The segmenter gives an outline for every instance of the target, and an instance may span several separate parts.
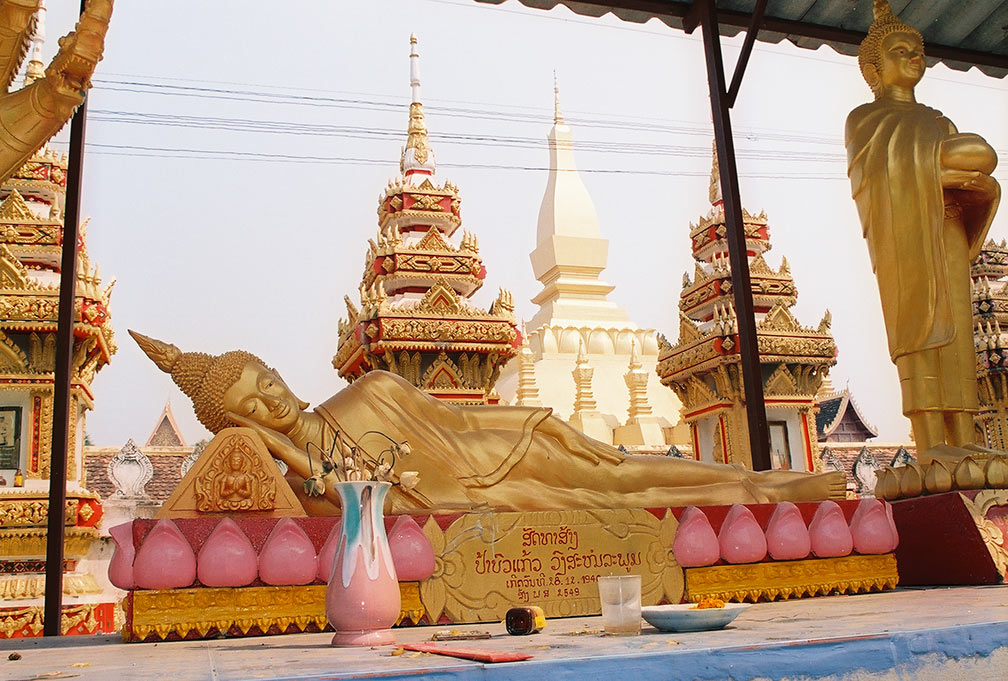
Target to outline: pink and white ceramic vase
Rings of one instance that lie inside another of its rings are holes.
[[[391,483],[368,481],[337,482],[335,488],[341,499],[342,513],[341,534],[328,584],[326,599],[326,615],[336,632],[331,643],[336,646],[369,646],[395,644],[395,637],[390,628],[398,619],[401,608],[400,590],[384,525],[383,503]]]

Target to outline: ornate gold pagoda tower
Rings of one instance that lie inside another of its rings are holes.
[[[475,236],[464,232],[457,247],[449,241],[461,225],[460,198],[457,187],[446,181],[441,187],[432,182],[436,169],[434,152],[429,144],[421,100],[416,36],[411,36],[410,71],[412,92],[407,141],[401,156],[401,177],[390,182],[379,199],[377,239],[369,241],[360,291],[360,310],[346,297],[348,317],[339,321],[339,345],[332,362],[339,375],[350,382],[372,369],[384,369],[399,375],[430,394],[454,403],[473,404],[497,403],[498,399],[493,389],[501,367],[516,354],[522,342],[515,322],[512,295],[503,289],[487,312],[470,306],[468,300],[483,284],[486,275]]]
[[[0,475],[7,483],[0,487],[0,547],[0,604],[30,603],[43,594],[48,484],[51,455],[55,357],[67,158],[45,151],[36,154],[0,188],[0,415]],[[68,572],[63,583],[66,595],[77,597],[101,592],[93,576],[73,567],[88,555],[102,512],[98,497],[83,488],[83,451],[86,412],[93,408],[92,380],[116,351],[109,313],[109,300],[112,284],[104,285],[98,272],[89,261],[83,228],[80,236],[75,303],[73,363],[71,381],[66,544]],[[18,564],[21,572],[7,574],[3,566]]]
[[[715,154],[710,186],[711,212],[690,228],[691,248],[697,264],[692,279],[685,273],[680,298],[680,336],[674,347],[663,338],[657,371],[662,383],[674,390],[684,405],[684,417],[692,431],[694,457],[700,460],[740,464],[751,468],[744,398],[738,351],[738,331],[734,308],[723,203]],[[836,346],[829,332],[830,318],[828,310],[817,328],[803,327],[789,310],[796,302],[797,292],[786,258],[775,272],[763,258],[771,247],[766,213],[754,216],[743,209],[743,215],[770,436],[771,456],[774,468],[813,471],[819,464],[816,430],[816,395],[829,368],[835,363]]]
[[[43,143],[64,125],[84,96],[75,88],[65,88],[67,76],[86,85],[99,58],[113,4],[105,0],[90,0],[73,33],[60,39],[59,53],[46,68],[41,59],[45,32],[45,3],[38,0],[20,3],[0,18],[0,28],[12,57],[5,64],[8,87],[16,77],[23,57],[30,54],[22,90],[8,93],[4,106],[5,119],[20,122],[0,135],[3,159],[0,190],[0,532],[0,638],[40,635],[43,627],[42,597],[44,593],[56,345],[68,159],[45,149]],[[93,408],[92,380],[116,351],[108,310],[112,284],[105,285],[88,258],[84,225],[77,240],[78,265],[74,303],[65,525],[62,632],[76,634],[114,631],[114,598],[100,586],[105,580],[97,541],[103,509],[98,496],[84,489],[83,450],[86,412]],[[56,102],[51,99],[53,88],[73,95]]]
[[[1008,451],[1008,340],[1004,337],[1008,329],[1008,244],[1004,240],[999,244],[989,240],[971,265],[971,274],[973,289],[973,309],[977,358],[977,373],[980,410],[976,417],[978,434],[977,441],[985,446],[1002,451]]]

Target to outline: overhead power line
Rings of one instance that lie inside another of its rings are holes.
[[[252,90],[144,82],[140,80],[122,81],[95,79],[96,89],[112,92],[130,92],[139,94],[227,101],[236,101],[318,108],[338,108],[402,114],[405,110],[406,100],[298,94],[287,94],[260,89]],[[671,122],[640,118],[617,117],[592,114],[580,116],[568,113],[565,118],[577,128],[641,131],[651,134],[674,134],[699,135],[710,139],[714,135],[709,125],[679,121]],[[527,113],[454,106],[424,105],[428,114],[462,119],[534,124],[541,126],[552,122],[552,113]],[[797,133],[792,131],[749,129],[740,127],[737,131],[739,137],[764,139],[770,141],[835,145],[842,144],[840,137]]]
[[[233,160],[288,163],[341,165],[345,164],[389,166],[390,160],[358,157],[288,154],[209,149],[87,143],[87,147],[91,152],[99,155],[132,156],[160,158],[181,158],[199,160]],[[617,168],[581,168],[578,172],[586,173],[698,177],[708,177],[710,172],[694,171],[683,171],[670,169],[656,170]],[[439,167],[490,170],[510,170],[544,172],[549,170],[549,166],[483,163],[439,163]],[[846,179],[842,174],[772,173],[741,173],[742,177],[762,179],[817,179],[821,180]]]
[[[318,137],[329,137],[362,140],[403,140],[403,129],[303,123],[283,121],[118,111],[102,109],[92,109],[89,120],[105,123],[174,127],[204,130],[222,130],[234,132],[262,133]],[[616,154],[671,156],[689,158],[709,158],[712,150],[706,145],[682,145],[604,141],[575,140],[573,146],[577,151]],[[434,143],[542,150],[546,145],[541,137],[470,134],[462,133],[429,133],[428,137]],[[846,158],[840,153],[830,153],[780,150],[756,150],[743,148],[738,151],[739,157],[776,161],[841,162]]]

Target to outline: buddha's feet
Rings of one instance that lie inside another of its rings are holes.
[[[942,461],[945,465],[950,465],[954,468],[959,462],[967,456],[979,461],[985,461],[993,456],[1006,455],[1002,452],[971,443],[960,447],[943,443],[930,448],[924,453],[918,456],[918,464],[926,465],[936,460]]]
[[[832,471],[823,473],[811,474],[796,473],[787,480],[782,480],[774,485],[774,492],[771,501],[810,502],[828,500],[846,499],[847,485],[846,475],[841,471]]]

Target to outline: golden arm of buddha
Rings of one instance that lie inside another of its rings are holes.
[[[976,134],[955,132],[953,127],[953,133],[943,140],[940,146],[941,181],[943,189],[955,191],[955,201],[972,203],[977,202],[987,202],[1000,196],[1000,188],[992,174],[997,165],[998,159],[995,151],[983,138]]]

